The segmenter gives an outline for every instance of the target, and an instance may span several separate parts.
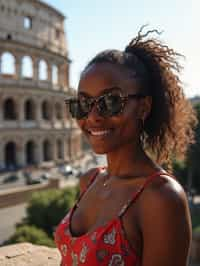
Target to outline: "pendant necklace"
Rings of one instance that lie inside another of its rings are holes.
[[[103,182],[103,187],[106,187],[108,184],[107,183],[110,177],[111,176],[107,173],[106,169],[103,169],[103,173],[105,173],[105,176]]]
[[[105,187],[109,184],[107,183],[109,179],[109,175],[107,174],[103,183],[104,188]]]

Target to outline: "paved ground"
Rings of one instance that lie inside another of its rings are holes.
[[[0,215],[1,219],[0,226],[0,245],[12,235],[15,231],[15,224],[21,221],[22,218],[26,216],[26,212],[25,212],[27,204],[21,204],[13,207],[5,208],[0,209]]]

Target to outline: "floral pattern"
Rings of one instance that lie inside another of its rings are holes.
[[[116,241],[116,229],[114,228],[113,227],[112,231],[104,235],[104,243],[107,244],[114,245]]]
[[[60,246],[60,249],[63,256],[66,256],[67,254],[67,248],[66,244],[64,244]]]
[[[132,199],[126,203],[118,214],[118,219],[114,219],[89,234],[86,234],[81,237],[72,237],[70,230],[70,215],[71,211],[67,214],[59,225],[56,229],[55,237],[55,241],[57,246],[60,250],[62,257],[62,265],[69,266],[88,265],[95,266],[99,265],[106,266],[122,266],[129,265],[136,266],[139,259],[132,248],[128,244],[126,236],[123,231],[123,226],[120,219],[129,206],[133,201]],[[78,200],[79,202],[84,192],[81,196]],[[79,206],[76,203],[75,207]],[[135,200],[136,197],[133,198]]]
[[[123,259],[121,255],[119,254],[116,254],[112,255],[112,257],[108,265],[109,266],[125,266],[124,260]]]
[[[72,251],[71,255],[72,259],[72,266],[78,266],[78,255],[76,254]]]
[[[81,250],[79,259],[81,263],[85,263],[87,255],[87,254],[89,250],[88,246],[84,243],[83,242],[83,246]]]

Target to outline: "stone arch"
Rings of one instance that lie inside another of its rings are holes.
[[[5,75],[14,76],[16,74],[15,63],[15,58],[13,54],[9,52],[4,52],[1,56],[1,74]]]
[[[34,141],[32,140],[30,140],[26,143],[25,148],[25,152],[26,164],[28,165],[35,164],[36,162],[36,145]]]
[[[32,80],[33,76],[33,61],[31,57],[26,55],[27,56],[23,56],[22,59],[22,67],[21,71],[23,79],[24,78],[31,78]]]
[[[57,158],[60,159],[64,159],[63,156],[63,144],[61,139],[57,139],[56,143],[57,153]]]
[[[11,141],[7,143],[6,144],[4,150],[5,161],[5,165],[7,169],[11,169],[16,168],[17,165],[16,156],[17,158],[16,153],[16,146],[15,142]]]
[[[12,98],[8,98],[4,101],[3,106],[3,116],[5,120],[16,120],[17,118],[16,105],[13,99]]]
[[[61,120],[63,116],[62,111],[62,105],[60,103],[56,102],[55,105],[55,115],[56,119],[60,120],[60,118]]]
[[[47,138],[45,141],[44,139],[43,146],[43,157],[44,161],[48,161],[52,160],[52,147],[51,143]]]
[[[51,108],[50,103],[46,100],[45,99],[42,103],[41,107],[42,111],[41,109],[42,113],[42,118],[45,120],[50,120],[51,116]]]
[[[38,65],[38,74],[39,80],[43,81],[47,81],[48,79],[48,67],[47,63],[44,59],[40,59]]]
[[[54,64],[52,66],[52,82],[54,85],[58,85],[59,80],[58,79],[58,66]]]
[[[35,105],[33,100],[31,99],[27,99],[24,104],[24,116],[25,120],[34,120],[35,118]]]

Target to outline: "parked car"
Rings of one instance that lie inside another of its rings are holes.
[[[3,184],[4,183],[16,182],[16,181],[20,178],[16,175],[8,175],[10,176],[6,176],[3,180]]]
[[[24,172],[24,176],[26,185],[28,185],[39,184],[43,182],[42,178],[33,176],[29,173],[28,172]]]
[[[43,174],[39,177],[43,180],[48,180],[52,177],[51,176],[48,172],[44,172],[46,173],[41,173]]]
[[[79,174],[79,171],[70,165],[62,165],[59,169],[60,173],[61,173],[65,176],[67,177],[71,175],[75,177]]]

